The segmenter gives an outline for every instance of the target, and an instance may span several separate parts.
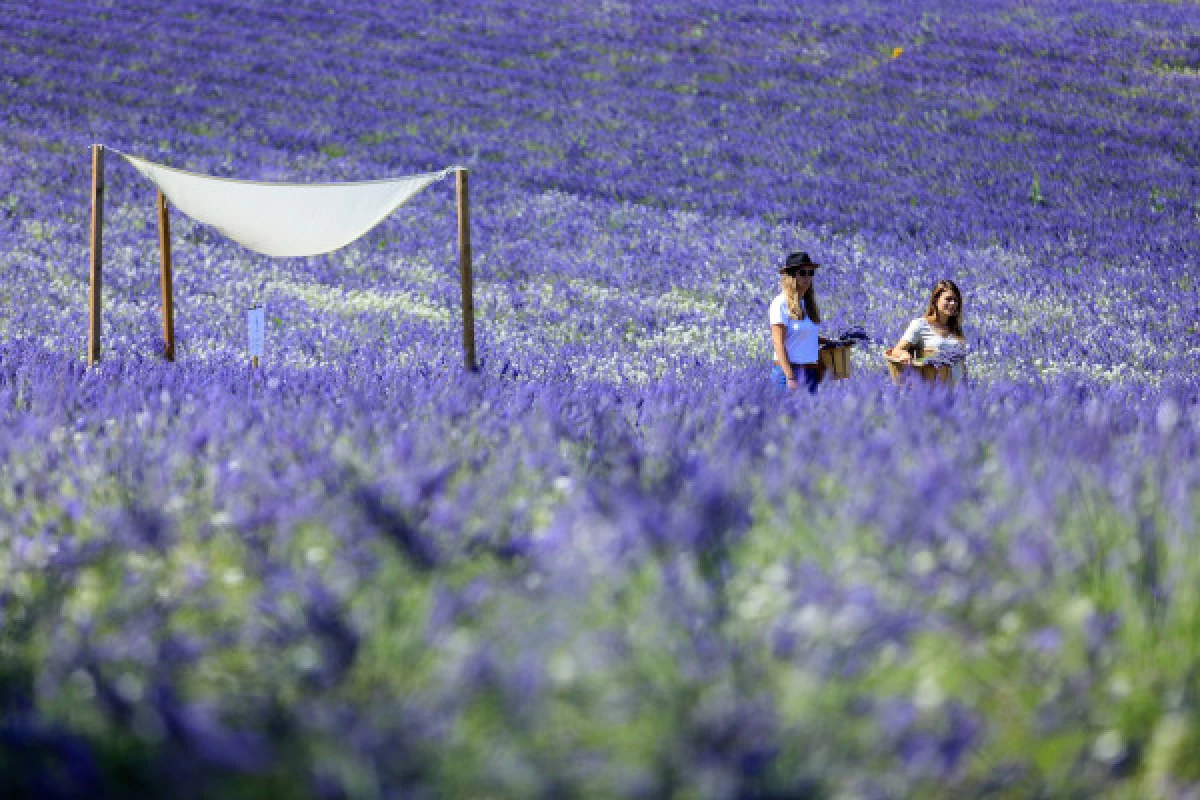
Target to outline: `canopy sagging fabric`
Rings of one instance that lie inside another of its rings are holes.
[[[245,181],[196,174],[158,164],[114,150],[140,173],[156,185],[173,206],[196,221],[212,226],[231,239],[256,252],[272,256],[288,257],[317,255],[339,249],[364,235],[423,188],[460,168],[454,166],[438,172],[374,181],[314,184]]]

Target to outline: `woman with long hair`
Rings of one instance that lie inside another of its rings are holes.
[[[815,393],[825,373],[819,362],[819,351],[821,340],[819,329],[821,318],[813,286],[815,271],[819,267],[806,252],[795,252],[788,255],[783,266],[779,270],[781,277],[781,291],[770,304],[769,315],[774,355],[772,378],[775,385],[796,391],[802,378],[809,393]]]
[[[924,314],[912,321],[900,339],[890,351],[890,356],[895,360],[907,362],[916,357],[927,358],[934,354],[954,348],[966,348],[966,339],[962,327],[963,305],[962,294],[953,280],[943,279],[934,285]],[[963,380],[967,377],[965,361],[959,360],[954,366],[955,380]]]

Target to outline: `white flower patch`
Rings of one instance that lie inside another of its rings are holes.
[[[439,323],[450,323],[452,314],[449,309],[433,305],[426,299],[414,293],[402,290],[343,289],[339,287],[286,281],[270,281],[267,287],[285,296],[295,297],[315,309],[343,314],[375,313],[411,316]]]

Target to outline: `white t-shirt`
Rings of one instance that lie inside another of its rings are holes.
[[[911,322],[901,338],[908,343],[918,345],[924,350],[925,354],[929,355],[932,351],[943,349],[948,346],[959,346],[963,344],[963,340],[953,336],[949,336],[938,333],[924,317],[918,317]]]
[[[781,293],[770,303],[769,320],[772,325],[780,324],[786,326],[784,345],[789,361],[794,364],[816,364],[819,359],[819,326],[809,318],[795,319],[789,313],[785,294]]]

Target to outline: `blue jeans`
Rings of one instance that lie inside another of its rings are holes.
[[[818,370],[801,367],[792,367],[799,386],[803,385],[810,394],[817,394],[820,378]],[[781,366],[775,364],[772,369],[771,376],[772,383],[781,389],[787,390],[787,378]]]

